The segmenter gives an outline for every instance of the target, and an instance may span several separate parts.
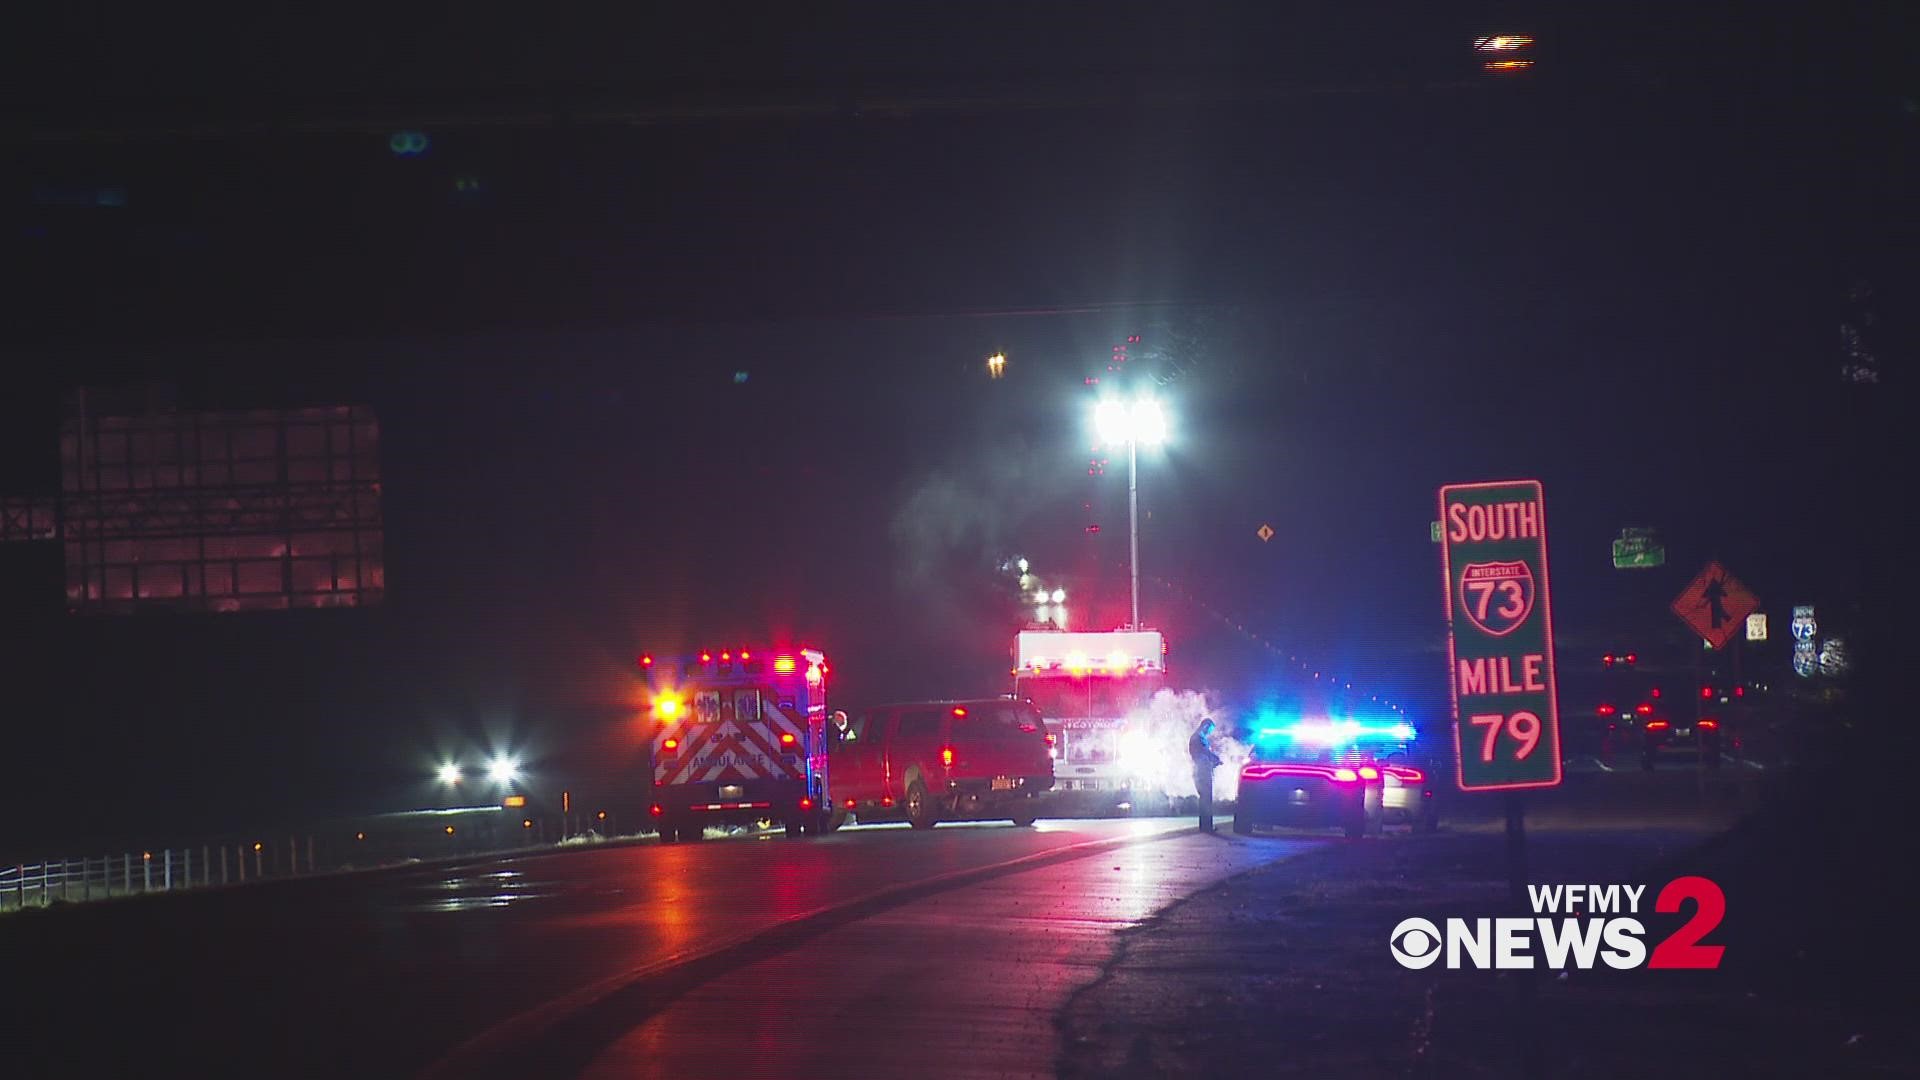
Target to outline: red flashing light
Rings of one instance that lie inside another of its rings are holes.
[[[720,655],[720,661],[724,664],[732,663],[731,653],[724,650]]]
[[[1056,736],[1049,732],[1045,737],[1046,744],[1050,747],[1056,746]]]
[[[948,767],[952,767],[954,760],[954,750],[950,747],[944,747],[941,752],[943,766]]]
[[[711,653],[703,650],[700,655],[699,658],[700,663],[705,664],[711,663],[713,659]]]
[[[1597,714],[1601,716],[1612,716],[1616,714],[1618,710],[1612,704],[1604,703],[1597,707]]]
[[[1649,722],[1646,726],[1647,731],[1666,730],[1670,725],[1669,721],[1660,720]]]
[[[1657,687],[1653,687],[1650,692],[1650,696],[1656,699],[1661,697],[1661,690]]]
[[[1744,697],[1744,686],[1736,686],[1733,691],[1733,697]]]
[[[657,818],[663,816],[664,810],[660,804],[655,803],[650,806],[650,815]]]
[[[1703,719],[1698,722],[1697,727],[1704,730],[1717,730],[1718,726],[1717,720],[1711,719]]]
[[[750,659],[750,654],[748,650],[742,649],[740,653],[739,658],[742,663],[747,663]]]
[[[799,809],[804,811],[811,810],[813,806],[813,802],[810,797],[804,797],[799,800]]]
[[[654,663],[654,658],[649,654],[642,654],[639,658],[638,662],[640,667],[645,668],[650,668]]]
[[[794,734],[790,732],[781,732],[779,738],[780,744],[784,747],[795,745],[796,738]]]
[[[845,808],[851,810],[856,808],[857,802],[855,799],[847,799],[845,802]]]
[[[1635,712],[1641,715],[1651,715],[1653,711],[1652,706],[1648,703],[1643,703],[1635,708]]]
[[[797,661],[795,657],[787,655],[779,655],[775,657],[773,667],[776,674],[793,674],[797,669]]]
[[[964,718],[968,715],[967,710],[963,707],[956,706],[952,710],[952,715],[956,718]]]
[[[1603,656],[1603,665],[1610,666],[1615,662],[1615,658],[1614,654],[1608,653]]]
[[[1625,659],[1628,664],[1637,664],[1637,654],[1630,653],[1626,655]]]
[[[890,796],[883,796],[880,804],[884,807],[892,807],[894,804],[894,799]]]

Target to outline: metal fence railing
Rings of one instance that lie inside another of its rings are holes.
[[[0,866],[0,912],[239,883],[314,872],[313,841],[308,837],[303,848],[298,839],[289,837],[284,847],[276,844],[271,851],[265,841],[229,846],[225,844],[27,863]]]

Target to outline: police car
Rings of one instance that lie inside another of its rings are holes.
[[[1405,824],[1422,833],[1437,831],[1439,818],[1436,794],[1437,763],[1422,752],[1414,727],[1403,722],[1378,723],[1353,720],[1305,719],[1257,728],[1253,734],[1250,757],[1241,768],[1233,829],[1246,836],[1261,827],[1340,828],[1351,838],[1377,833],[1390,824]]]

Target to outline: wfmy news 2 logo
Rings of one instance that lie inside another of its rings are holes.
[[[1647,885],[1528,885],[1533,917],[1446,918],[1444,928],[1421,916],[1403,919],[1392,930],[1389,943],[1394,958],[1402,967],[1421,971],[1443,961],[1448,969],[1592,969],[1601,964],[1613,969],[1711,969],[1719,967],[1725,947],[1700,943],[1721,921],[1726,910],[1723,891],[1707,877],[1689,876],[1674,879],[1659,891],[1652,906],[1656,914],[1678,914],[1689,900],[1694,908],[1690,919],[1662,940],[1649,942],[1647,929],[1639,917]]]

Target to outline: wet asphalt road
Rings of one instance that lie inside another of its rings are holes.
[[[408,1076],[439,1063],[439,1075],[892,1075],[918,1053],[937,1075],[1047,1073],[1055,1057],[1052,1012],[1105,959],[1105,936],[1230,873],[1292,854],[1322,841],[1197,836],[1188,820],[1160,820],[942,826],[928,834],[897,827],[851,829],[821,840],[733,839],[664,848],[652,842],[88,905],[0,920],[0,950],[13,977],[11,1019],[32,1034],[12,1061],[20,1076],[130,1074]]]

